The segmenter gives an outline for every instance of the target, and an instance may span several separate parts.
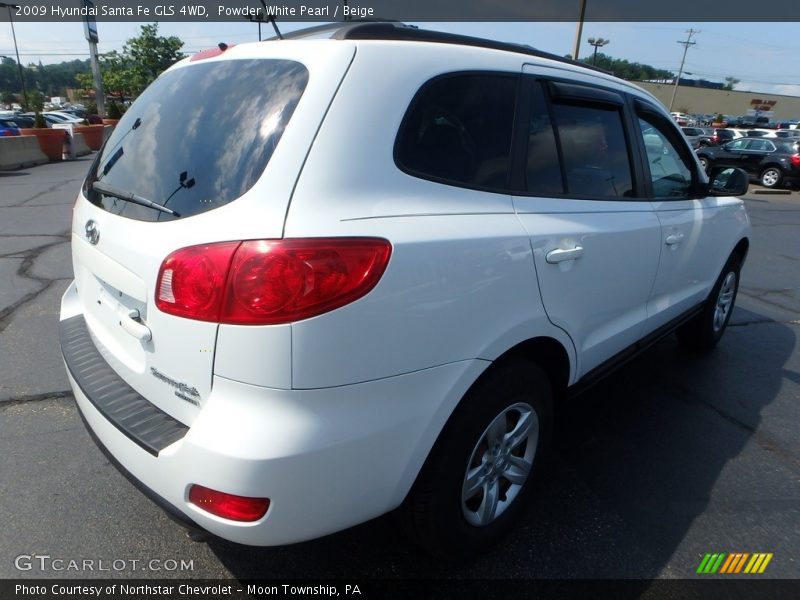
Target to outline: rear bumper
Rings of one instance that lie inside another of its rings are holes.
[[[86,375],[68,368],[69,379],[87,428],[120,468],[140,489],[187,527],[202,529],[228,540],[253,545],[281,545],[315,538],[359,523],[389,511],[401,504],[453,407],[489,363],[477,360],[458,362],[395,377],[346,386],[308,390],[281,390],[254,386],[214,376],[213,387],[198,416],[184,434],[153,454],[129,434],[106,409],[85,381]],[[241,523],[219,518],[196,507],[187,500],[192,483],[242,496],[271,498],[269,512],[257,522]],[[62,319],[76,316],[76,306],[64,306],[78,296],[69,287],[62,303]],[[106,381],[105,390],[128,385],[114,374],[117,379]]]

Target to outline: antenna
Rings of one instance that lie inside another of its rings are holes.
[[[278,38],[282,40],[284,39],[276,23],[276,20],[274,14],[269,14],[265,0],[260,0],[263,7],[264,11],[267,16],[267,21],[271,23]]]

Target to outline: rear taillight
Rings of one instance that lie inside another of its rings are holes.
[[[717,146],[720,142],[720,140],[719,136],[715,135],[711,138],[713,144]]]
[[[159,309],[170,314],[205,321],[218,321],[224,295],[227,278],[232,257],[241,242],[227,242],[184,248],[170,254],[161,265],[156,288],[156,304]]]
[[[195,484],[189,490],[189,501],[199,508],[214,515],[231,520],[245,522],[252,522],[261,519],[266,513],[270,504],[270,500],[266,498],[255,498],[239,496],[218,491]]]
[[[790,157],[791,164],[796,167],[800,167],[800,154],[795,154]]]
[[[161,266],[156,287],[156,305],[163,312],[187,318],[231,324],[258,325],[286,323],[312,317],[339,308],[367,294],[377,283],[385,270],[391,254],[391,245],[387,240],[374,238],[326,238],[308,239],[262,240],[213,244],[184,248],[171,253]]]

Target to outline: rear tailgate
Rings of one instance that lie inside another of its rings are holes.
[[[80,309],[94,345],[111,368],[141,396],[182,423],[190,426],[211,391],[218,324],[165,314],[155,307],[156,282],[161,264],[170,253],[182,247],[232,240],[281,238],[291,192],[320,123],[355,53],[352,43],[297,42],[285,41],[234,47],[216,58],[184,62],[162,75],[127,112],[96,161],[87,182],[99,181],[152,200],[180,213],[178,217],[98,192],[86,185],[75,206],[72,227],[73,264]]]

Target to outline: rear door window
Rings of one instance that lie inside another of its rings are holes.
[[[618,199],[634,196],[630,156],[622,123],[621,108],[603,105],[553,103],[553,113],[562,153],[568,194],[572,196]]]
[[[248,191],[264,171],[305,89],[308,79],[308,69],[296,61],[251,59],[206,62],[167,72],[154,82],[129,109],[100,153],[87,178],[84,191],[90,202],[112,213],[143,221],[169,220],[177,218],[166,213],[98,193],[90,185],[97,180],[168,207],[183,217],[195,215],[225,205]]]

